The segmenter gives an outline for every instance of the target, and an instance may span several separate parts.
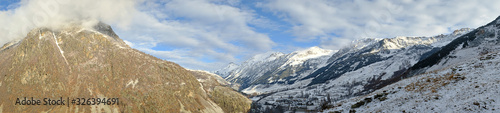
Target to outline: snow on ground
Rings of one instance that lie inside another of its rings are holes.
[[[323,111],[328,112],[336,111],[347,112],[354,110],[357,112],[423,112],[427,113],[432,112],[446,113],[465,112],[500,112],[500,75],[498,74],[500,70],[500,54],[497,52],[487,54],[477,57],[472,58],[464,62],[458,63],[452,67],[433,71],[397,82],[397,83],[387,86],[368,95],[360,97],[353,98],[336,103],[335,108]],[[363,100],[372,100],[370,102]]]
[[[53,37],[55,41],[56,45],[58,48],[61,54],[65,61],[65,63],[69,65],[67,60],[64,54],[64,50],[63,52],[61,48],[59,45],[58,38],[57,40],[56,36],[54,32],[52,32]]]

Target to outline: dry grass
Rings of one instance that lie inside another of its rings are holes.
[[[445,73],[447,74],[437,77],[424,77],[423,79],[416,82],[410,84],[405,87],[406,90],[409,91],[419,92],[432,91],[430,92],[435,93],[439,90],[438,89],[449,84],[454,81],[461,80],[465,79],[466,78],[457,73]],[[437,73],[435,72],[430,72],[433,73]]]

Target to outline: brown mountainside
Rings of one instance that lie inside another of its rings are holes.
[[[223,112],[223,108],[219,107],[206,93],[200,84],[191,72],[174,63],[162,60],[129,47],[115,34],[109,25],[99,23],[93,29],[81,27],[77,25],[59,30],[53,30],[45,28],[34,29],[23,39],[18,42],[9,43],[0,48],[0,112],[16,112],[23,111],[32,112],[36,111],[47,112]],[[67,98],[119,98],[119,105],[73,105],[67,101],[65,106],[31,106],[15,105],[16,98],[33,97],[40,100],[44,98],[59,99],[60,97]]]

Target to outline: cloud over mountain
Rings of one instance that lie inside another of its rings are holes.
[[[265,0],[264,2],[260,2],[258,6],[272,12],[293,25],[287,30],[294,34],[296,40],[321,40],[322,47],[333,49],[337,49],[349,43],[350,41],[361,38],[389,38],[397,36],[429,36],[450,33],[455,29],[466,28],[475,28],[495,18],[499,10],[500,1],[493,0],[471,1],[461,1],[411,0],[358,0],[350,1],[328,0]]]
[[[221,62],[237,61],[235,56],[270,50],[275,44],[266,34],[256,32],[249,25],[257,21],[262,22],[262,19],[256,18],[251,11],[238,8],[232,5],[240,3],[237,1],[216,1],[194,0],[190,1],[178,0],[171,0],[167,1],[155,0],[150,1],[140,0],[87,0],[83,1],[61,0],[22,0],[21,2],[9,5],[10,9],[0,12],[0,24],[4,25],[0,30],[0,34],[6,34],[0,40],[1,44],[17,39],[23,38],[28,31],[37,27],[47,27],[55,29],[68,23],[81,22],[91,25],[101,21],[108,23],[115,27],[119,36],[126,40],[136,48],[162,58],[176,62],[191,68],[208,69],[202,65],[214,65],[212,64],[200,64],[211,60],[219,64],[226,64]]]

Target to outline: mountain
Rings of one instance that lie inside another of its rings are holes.
[[[464,35],[457,38],[424,59],[418,62],[403,73],[398,76],[405,79],[394,81],[379,81],[379,83],[388,85],[366,95],[353,98],[341,101],[331,106],[332,108],[324,111],[329,112],[339,111],[342,112],[354,111],[365,112],[371,111],[384,112],[392,112],[396,111],[401,112],[496,112],[500,109],[499,92],[499,87],[500,77],[498,74],[500,66],[500,15],[497,19]]]
[[[310,86],[324,83],[330,80],[333,80],[349,72],[355,71],[360,69],[364,70],[365,79],[387,79],[391,77],[393,73],[407,68],[429,55],[462,34],[472,30],[465,28],[457,30],[453,33],[448,35],[442,35],[431,37],[398,37],[387,39],[368,39],[358,40],[336,52],[331,50],[324,50],[317,47],[313,47],[306,50],[298,51],[288,54],[270,52],[254,56],[240,65],[236,65],[232,64],[216,73],[222,76],[228,76],[224,78],[230,82],[241,84],[240,90],[245,93],[249,94],[256,93],[267,93],[296,88],[306,85]],[[380,69],[370,71],[367,69],[373,69],[374,66]]]
[[[270,52],[256,55],[248,60],[239,65],[230,64],[229,66],[218,71],[216,73],[222,76],[226,76],[226,80],[233,83],[240,84],[239,89],[248,94],[255,93],[261,93],[267,91],[271,91],[293,87],[297,87],[302,85],[304,83],[296,83],[295,81],[299,80],[309,74],[314,70],[326,64],[326,60],[335,52],[332,50],[328,50],[317,47],[312,47],[307,49],[293,52],[289,54],[287,54],[276,52]]]
[[[338,51],[325,60],[325,64],[313,70],[308,70],[311,72],[294,81],[303,85],[296,87],[288,85],[289,89],[279,90],[272,90],[268,91],[264,95],[260,95],[252,98],[258,103],[265,106],[271,105],[294,106],[297,104],[315,103],[312,107],[320,107],[323,103],[328,102],[337,101],[370,93],[387,85],[400,80],[402,75],[414,65],[421,61],[426,59],[442,49],[442,47],[452,42],[459,37],[473,30],[466,28],[457,30],[452,33],[447,35],[441,35],[430,37],[399,37],[383,39],[371,39],[357,40],[350,45]],[[291,99],[303,99],[303,102],[291,103],[285,103],[281,102]],[[329,97],[329,101],[321,100]],[[291,97],[286,99],[280,97]],[[280,99],[280,102],[275,101]]]
[[[116,35],[110,26],[103,23],[99,23],[90,28],[74,23],[60,29],[39,28],[31,30],[24,39],[5,44],[0,50],[0,105],[0,112],[38,111],[43,112],[223,112],[226,108],[215,101],[220,97],[210,97],[192,72],[172,62],[162,60],[129,47]],[[41,100],[43,105],[44,98],[51,99],[63,98],[65,100],[79,98],[107,98],[119,98],[117,104],[111,105],[75,105],[68,102],[64,106],[32,105],[14,105],[17,99],[24,99],[24,97],[37,100]],[[216,86],[214,90],[224,89],[224,87]],[[235,92],[228,93],[231,97]],[[235,96],[243,96],[239,94]]]
[[[444,45],[462,34],[470,31],[471,30],[466,28],[464,29],[457,30],[453,33],[448,35],[441,35],[433,37],[398,37],[372,41],[376,41],[359,49],[355,47],[345,49],[335,54],[328,60],[332,62],[305,78],[314,78],[310,85],[324,83],[329,80],[335,79],[346,73],[358,70],[365,67],[373,64],[378,66],[369,66],[372,67],[378,67],[378,70],[367,70],[364,74],[377,74],[381,76],[375,76],[372,78],[383,77],[380,79],[386,79],[392,77],[393,73],[409,67],[433,52],[434,52]]]

